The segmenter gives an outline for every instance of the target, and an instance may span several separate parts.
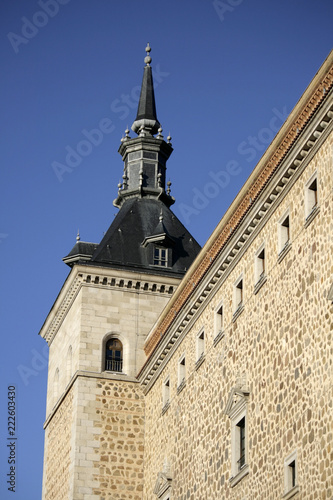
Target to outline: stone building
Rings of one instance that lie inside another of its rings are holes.
[[[124,162],[124,173],[115,204],[120,210],[100,244],[78,241],[64,261],[72,268],[40,332],[50,345],[43,487],[43,499],[107,500],[176,499],[331,499],[333,495],[333,356],[332,335],[333,271],[332,206],[333,184],[333,51],[323,64],[202,250],[169,208],[174,201],[165,182],[166,162],[172,151],[170,136],[165,143],[157,118],[148,45],[137,117],[132,127],[138,137],[130,138],[128,129],[119,149]]]

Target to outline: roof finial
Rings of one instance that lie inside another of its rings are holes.
[[[80,241],[80,237],[79,228],[78,230],[76,238],[76,241],[79,242]]]
[[[147,66],[149,66],[152,60],[153,59],[149,56],[150,50],[151,52],[151,48],[149,44],[148,42],[146,47],[145,50],[147,54],[147,55],[144,60],[144,62],[145,62]]]

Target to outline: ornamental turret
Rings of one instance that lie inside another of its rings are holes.
[[[166,183],[166,163],[173,150],[170,135],[165,142],[162,132],[162,128],[157,118],[151,63],[150,47],[147,43],[144,70],[138,109],[136,118],[131,128],[137,137],[131,138],[129,129],[126,130],[118,151],[121,155],[124,163],[124,169],[122,179],[118,186],[118,196],[113,202],[116,207],[120,208],[126,199],[137,197],[141,198],[145,197],[160,200],[168,207],[176,201],[170,194],[170,182]]]

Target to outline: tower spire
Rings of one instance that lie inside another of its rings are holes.
[[[152,135],[156,134],[161,126],[157,119],[155,100],[154,91],[152,69],[150,65],[152,59],[150,55],[151,48],[148,42],[145,50],[147,55],[144,60],[145,64],[143,77],[140,96],[136,118],[132,125],[132,129],[135,133],[144,135],[148,134]]]
[[[166,143],[162,134],[162,127],[157,119],[152,72],[150,54],[151,50],[149,42],[146,47],[146,56],[144,60],[145,64],[137,115],[131,129],[138,135],[130,138],[128,127],[125,132],[119,150],[124,162],[123,181],[118,184],[118,195],[113,204],[119,208],[130,198],[148,198],[162,201],[168,208],[176,201],[170,194],[170,185],[166,190],[166,163],[173,150],[169,136]]]

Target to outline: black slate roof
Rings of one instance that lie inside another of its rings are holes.
[[[146,198],[133,198],[125,201],[102,240],[97,247],[89,260],[80,260],[80,264],[119,269],[138,271],[156,275],[182,276],[190,266],[200,250],[200,246],[170,209],[160,200]],[[153,266],[153,243],[143,244],[148,237],[156,235],[156,229],[160,224],[161,214],[163,218],[163,225],[168,237],[162,244],[170,248],[172,259],[167,267]],[[66,259],[75,252],[76,245],[64,260],[67,264]],[[74,263],[68,262],[69,266]]]

